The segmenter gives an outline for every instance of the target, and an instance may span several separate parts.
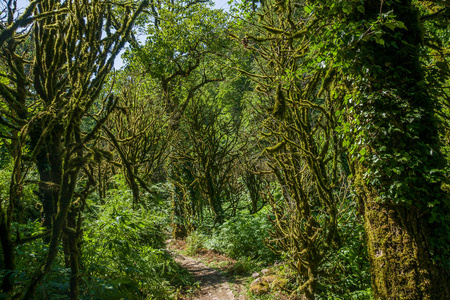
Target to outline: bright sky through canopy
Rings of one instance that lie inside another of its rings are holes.
[[[229,10],[229,7],[228,0],[217,0],[215,1],[214,2],[214,8],[219,9]],[[116,58],[114,63],[114,67],[115,69],[119,69],[124,65],[121,56],[123,52],[123,50]],[[24,8],[28,5],[29,1],[27,0],[18,0],[17,3],[19,8]]]

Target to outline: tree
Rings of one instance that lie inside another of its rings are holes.
[[[125,178],[133,193],[133,205],[139,204],[139,186],[143,189],[150,191],[147,187],[156,171],[161,170],[168,156],[173,133],[168,127],[169,119],[164,109],[164,105],[158,93],[153,91],[159,84],[154,80],[144,75],[121,74],[126,78],[121,78],[120,82],[115,84],[119,95],[120,106],[110,117],[103,127],[105,134],[104,138],[118,154],[115,164],[122,167]]]
[[[31,59],[26,59],[27,51],[19,47],[25,39],[19,34],[13,34],[2,47],[2,58],[8,66],[7,75],[10,80],[10,84],[1,83],[1,100],[9,111],[8,118],[3,124],[20,132],[20,148],[24,148],[27,141],[30,153],[28,158],[35,161],[40,176],[39,197],[43,205],[44,215],[44,225],[51,230],[48,252],[43,265],[37,270],[24,294],[24,298],[31,298],[37,286],[50,269],[58,251],[58,245],[63,234],[68,238],[67,248],[72,276],[70,282],[71,299],[76,299],[78,295],[79,265],[79,240],[81,236],[81,212],[84,206],[84,201],[93,182],[89,181],[85,186],[78,187],[81,191],[76,191],[80,171],[91,158],[92,152],[86,148],[93,140],[115,105],[115,98],[112,94],[104,97],[98,114],[91,114],[94,102],[100,97],[102,85],[113,64],[114,59],[127,40],[134,22],[147,3],[143,2],[138,6],[111,2],[49,1],[40,1],[36,7],[31,35],[32,55]],[[93,120],[94,125],[85,132],[81,125],[86,119]],[[15,164],[20,164],[21,155],[15,155]],[[120,17],[115,14],[115,10],[121,10]],[[12,15],[7,22],[12,23]],[[15,28],[9,25],[2,28]]]
[[[449,197],[441,188],[446,176],[443,168],[446,163],[442,155],[438,132],[438,121],[435,115],[437,100],[425,80],[423,40],[423,20],[444,20],[449,6],[437,2],[432,13],[422,16],[415,5],[408,1],[364,1],[359,4],[351,2],[304,1],[300,2],[280,1],[273,4],[272,13],[261,12],[258,27],[273,35],[248,35],[244,40],[245,47],[258,51],[271,67],[256,66],[262,71],[254,77],[263,93],[274,96],[273,112],[275,125],[281,119],[297,133],[304,132],[294,125],[306,119],[301,114],[286,120],[286,114],[292,111],[291,104],[297,110],[308,107],[315,111],[331,100],[333,105],[320,110],[324,115],[321,121],[338,117],[339,123],[329,123],[332,135],[324,139],[330,141],[339,133],[350,157],[354,189],[360,200],[360,208],[363,213],[372,273],[372,286],[376,298],[447,298],[449,291],[442,283],[448,281],[448,252],[441,246],[449,242]],[[276,155],[290,145],[315,153],[293,139],[286,137],[268,150]],[[307,105],[288,100],[293,94],[290,84],[302,91],[301,98],[309,101]],[[303,46],[295,46],[288,43],[296,37],[304,37]],[[281,132],[288,136],[288,130],[272,130],[267,134],[274,137]],[[319,162],[324,155],[313,155],[314,161]],[[320,180],[325,179],[330,172],[316,176]],[[295,151],[287,149],[286,153],[294,156]],[[321,147],[318,138],[312,145]],[[267,81],[276,83],[266,88]],[[305,114],[309,119],[317,114]],[[307,98],[317,94],[314,101]],[[320,96],[325,97],[324,102],[319,102]],[[295,86],[291,78],[298,80]],[[299,58],[295,64],[288,63]],[[302,170],[304,177],[309,172]],[[288,17],[280,19],[280,14]],[[313,121],[313,126],[321,122]],[[302,186],[298,183],[291,186]]]
[[[18,13],[17,1],[2,1],[2,7],[0,8],[4,13],[2,18],[0,22],[0,47],[4,45],[2,44],[15,36],[16,33],[31,24],[34,20],[33,15],[33,11],[37,4],[41,1],[37,0],[35,1],[31,1],[22,14],[16,18],[15,14]]]
[[[332,255],[342,247],[341,234],[338,223],[344,213],[338,209],[349,198],[345,187],[348,183],[343,165],[346,161],[341,159],[342,145],[336,133],[337,122],[336,113],[342,105],[342,89],[336,81],[336,70],[315,69],[311,66],[308,55],[309,47],[305,28],[314,27],[306,16],[304,11],[288,1],[281,3],[273,1],[268,1],[263,4],[259,14],[259,20],[251,33],[247,33],[245,48],[255,53],[254,71],[250,72],[240,70],[254,80],[256,84],[255,90],[260,94],[260,110],[265,116],[261,129],[263,152],[267,159],[267,163],[277,180],[282,197],[276,197],[269,193],[267,196],[275,218],[273,237],[277,245],[287,255],[290,264],[300,279],[299,291],[308,299],[314,299],[319,285],[326,283],[327,277],[336,276],[327,269],[326,265]]]
[[[183,116],[201,90],[207,85],[224,80],[223,72],[224,64],[218,58],[220,54],[227,45],[225,31],[227,27],[226,15],[222,11],[208,8],[204,1],[180,2],[173,2],[167,1],[152,5],[152,12],[148,17],[152,21],[144,30],[149,34],[145,45],[133,44],[133,48],[129,51],[127,59],[131,62],[129,67],[141,71],[158,82],[159,86],[159,95],[164,102],[166,115],[170,118],[169,129],[178,132]],[[182,201],[183,197],[181,190],[176,189],[173,206],[174,220],[182,219],[183,211]],[[184,237],[186,230],[181,223],[173,221],[173,232],[175,237]],[[177,172],[188,171],[184,168],[178,168]],[[190,174],[178,175],[187,178]],[[167,174],[174,174],[172,171]]]
[[[149,77],[156,79],[160,82],[161,95],[165,102],[167,112],[172,116],[172,127],[176,127],[189,103],[200,89],[207,84],[223,80],[222,68],[214,58],[226,45],[225,31],[227,22],[224,13],[220,10],[209,9],[203,1],[181,2],[174,2],[167,1],[153,6],[154,13],[150,16],[153,20],[153,24],[148,25],[145,31],[148,35],[145,45],[140,46],[136,42],[128,55],[128,59],[136,69],[144,71]]]
[[[227,195],[226,191],[231,187],[232,183],[235,179],[233,175],[237,162],[242,150],[245,146],[239,138],[239,124],[235,127],[233,120],[226,120],[224,117],[223,109],[214,106],[206,101],[199,100],[195,105],[190,106],[182,123],[184,127],[182,133],[187,136],[184,141],[185,145],[180,145],[174,153],[175,158],[181,161],[188,170],[193,180],[188,184],[197,186],[207,200],[209,206],[213,213],[215,223],[221,224],[224,220],[224,212],[223,203]]]
[[[410,1],[364,1],[357,5],[344,1],[338,4],[312,0],[304,5],[317,27],[310,39],[311,49],[320,55],[312,62],[331,70],[335,68],[348,91],[345,98],[341,131],[346,137],[344,142],[350,154],[354,188],[359,198],[364,218],[369,258],[372,269],[372,286],[375,298],[428,299],[442,299],[450,297],[448,289],[443,283],[448,281],[448,252],[441,246],[449,242],[449,197],[441,188],[446,176],[443,168],[446,164],[441,152],[438,131],[438,121],[435,115],[437,101],[426,82],[423,63],[425,59],[423,46],[424,42],[423,21],[444,14],[447,9],[445,4],[440,4],[437,13],[421,16],[416,6]]]
[[[354,21],[365,30],[370,31],[369,24],[377,24],[374,37],[364,36],[352,50],[356,64],[350,77],[356,79],[353,89],[357,90],[354,104],[349,106],[355,110],[349,116],[352,126],[358,126],[355,142],[363,146],[358,148],[363,159],[354,160],[355,188],[363,203],[369,258],[372,268],[372,286],[376,298],[429,299],[443,299],[449,297],[448,283],[448,268],[445,272],[442,263],[449,259],[449,252],[440,247],[449,242],[449,197],[440,187],[445,180],[443,169],[446,163],[441,153],[438,131],[438,122],[434,112],[437,103],[425,81],[421,55],[423,42],[423,29],[418,9],[409,1],[364,1],[362,11],[347,14],[347,20]]]

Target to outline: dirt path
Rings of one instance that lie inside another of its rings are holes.
[[[177,263],[187,270],[201,282],[200,287],[200,291],[191,299],[196,300],[208,300],[206,299],[215,300],[241,300],[245,299],[244,295],[235,296],[235,294],[230,286],[232,285],[225,276],[218,271],[193,258],[183,255],[177,251],[176,247],[169,242],[167,245]]]

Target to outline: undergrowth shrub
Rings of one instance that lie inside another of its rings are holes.
[[[90,220],[86,221],[84,236],[83,258],[84,262],[85,274],[83,278],[85,286],[83,297],[87,299],[93,299],[100,296],[104,299],[111,297],[115,299],[168,299],[175,291],[175,286],[190,285],[191,277],[178,266],[165,249],[164,241],[166,237],[163,230],[167,221],[163,210],[131,209],[131,195],[125,191],[120,190],[115,193],[111,193],[106,204],[91,209]]]
[[[194,231],[190,233],[190,234],[186,239],[186,243],[187,247],[186,251],[188,255],[194,255],[198,253],[201,249],[205,247],[204,243],[206,238],[206,236],[197,231]]]
[[[33,222],[39,218],[40,218],[39,207],[39,203],[34,193],[37,189],[38,175],[34,170],[28,170],[25,177],[24,182],[21,186],[21,191],[20,198],[15,200],[13,207],[14,219],[19,223],[24,224],[28,222]],[[11,177],[13,170],[13,165],[12,161],[6,161],[5,159],[3,168],[0,168],[0,207],[4,214],[6,214],[5,208],[6,209],[9,198],[9,192],[11,181]]]
[[[319,279],[318,292],[317,299],[350,299],[354,300],[373,299],[371,288],[370,273],[370,266],[367,257],[367,250],[364,241],[364,229],[357,215],[355,202],[351,201],[343,205],[341,214],[338,220],[338,229],[340,233],[340,247],[331,253],[326,257],[321,270],[321,275]]]
[[[273,227],[269,219],[268,221],[266,209],[255,214],[241,213],[234,217],[232,217],[221,225],[209,236],[205,238],[204,244],[206,248],[225,254],[236,259],[246,259],[244,258],[257,259],[270,264],[279,258],[265,243],[269,237],[268,232]]]

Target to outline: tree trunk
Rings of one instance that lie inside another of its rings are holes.
[[[74,300],[78,299],[79,295],[79,281],[80,273],[79,275],[80,263],[80,259],[81,257],[78,244],[79,242],[79,231],[80,229],[78,225],[82,225],[77,223],[77,209],[74,207],[72,207],[68,214],[67,219],[67,223],[68,227],[75,230],[75,232],[66,234],[69,252],[69,256],[71,272],[70,283],[70,299]]]
[[[223,223],[224,219],[223,220],[224,215],[221,200],[218,196],[216,192],[216,189],[213,182],[213,179],[208,169],[205,173],[205,177],[207,193],[209,199],[209,203],[214,215],[214,223],[219,225]]]
[[[78,175],[81,166],[71,170],[65,171],[61,181],[60,193],[58,199],[57,212],[52,223],[52,231],[49,243],[47,254],[44,262],[37,270],[33,276],[24,294],[23,299],[32,299],[33,296],[38,285],[40,284],[44,277],[51,269],[53,262],[57,256],[59,250],[58,247],[64,229],[68,230],[67,225],[67,218],[75,188]],[[66,158],[65,162],[67,166],[70,158]]]
[[[0,241],[2,250],[3,262],[1,268],[9,271],[3,277],[1,285],[1,291],[4,293],[8,293],[12,292],[14,284],[11,278],[16,267],[15,262],[15,248],[11,234],[11,227],[13,216],[14,204],[19,203],[22,196],[23,183],[22,172],[22,150],[20,142],[14,145],[14,167],[11,175],[11,179],[9,187],[9,200],[6,206],[3,208],[0,201]]]
[[[445,210],[448,197],[440,188],[443,179],[437,171],[445,165],[440,149],[436,119],[434,115],[435,103],[426,85],[420,59],[422,36],[419,14],[409,0],[391,1],[371,1],[365,1],[365,14],[359,14],[360,19],[377,19],[382,23],[396,24],[381,17],[381,13],[393,12],[396,21],[401,21],[407,28],[380,26],[383,31],[382,40],[371,39],[360,42],[356,54],[359,63],[357,72],[364,70],[365,82],[351,119],[359,121],[355,128],[357,143],[364,145],[363,160],[357,157],[354,164],[355,186],[358,195],[362,201],[369,259],[372,267],[372,285],[375,299],[446,299],[450,297],[448,287],[448,276],[437,262],[436,242],[446,238],[439,235],[437,227],[444,228],[446,220],[432,217],[449,213]]]
[[[427,232],[428,223],[426,219],[420,216],[424,214],[418,209],[402,205],[395,205],[379,202],[377,191],[363,183],[361,171],[357,178],[358,194],[364,201],[364,219],[369,259],[371,266],[372,288],[376,299],[447,299],[448,291],[445,285],[445,276],[439,275],[439,268],[433,264],[429,251],[429,244]]]
[[[0,268],[11,271],[15,270],[15,261],[14,248],[10,233],[10,223],[8,224],[6,215],[2,215],[0,222],[0,238],[2,250],[3,260],[3,264]],[[13,287],[12,281],[10,279],[12,273],[6,273],[2,279],[1,288],[2,293],[8,293],[12,291]]]
[[[172,204],[172,221],[171,225],[172,229],[172,235],[174,239],[183,239],[188,236],[187,235],[187,231],[185,226],[184,225],[184,220],[183,205],[182,201],[183,197],[183,193],[176,187],[175,188]]]
[[[33,127],[31,137],[31,147],[34,151],[34,148],[39,147],[36,157],[36,163],[40,180],[38,196],[42,204],[43,211],[42,218],[42,225],[48,229],[51,229],[53,216],[56,214],[57,202],[62,175],[61,142],[61,131],[57,128],[54,129],[50,137],[46,138],[46,140],[42,145],[38,145],[43,132],[42,125],[39,120]],[[48,238],[45,242],[49,242]]]

